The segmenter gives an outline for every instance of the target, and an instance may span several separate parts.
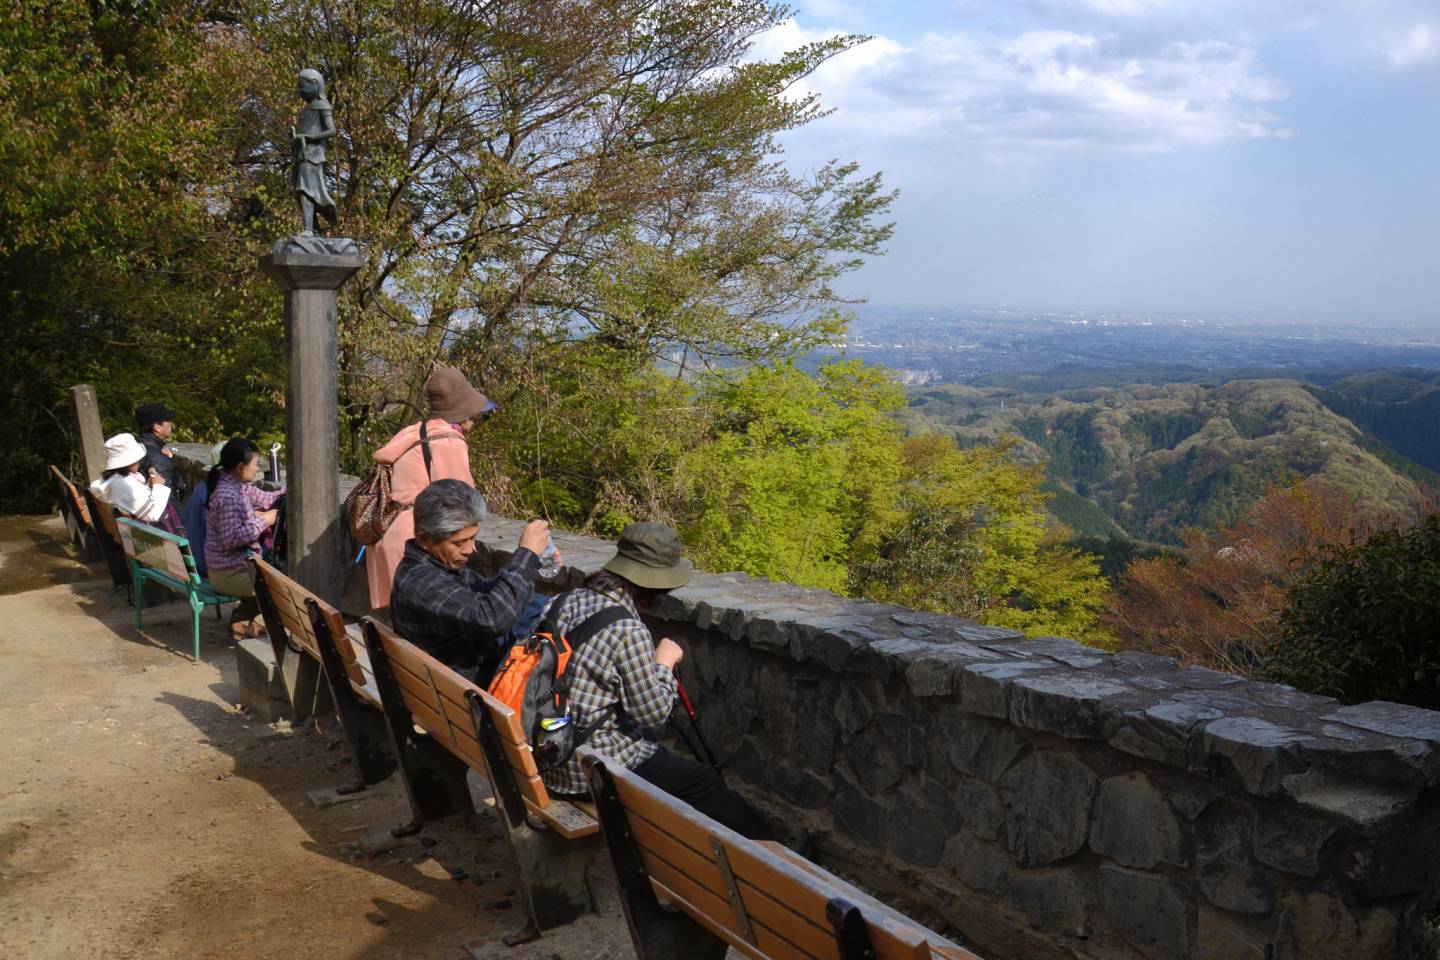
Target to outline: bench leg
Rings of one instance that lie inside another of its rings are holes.
[[[591,837],[569,840],[548,830],[537,830],[530,826],[525,805],[503,752],[493,718],[478,697],[470,695],[470,707],[497,804],[496,813],[521,880],[528,907],[530,927],[520,935],[507,935],[504,940],[511,946],[538,937],[541,931],[570,923],[583,914],[594,911],[594,898],[586,878],[586,870],[600,848],[599,837]]]
[[[533,829],[526,821],[514,826],[502,812],[499,818],[512,858],[520,875],[520,887],[526,899],[532,927],[535,933],[572,923],[580,916],[594,911],[594,899],[586,877],[587,868],[601,848],[599,836],[568,840],[551,831]]]
[[[639,960],[667,960],[684,957],[688,960],[723,960],[728,949],[726,942],[683,913],[666,911],[659,903],[630,830],[623,807],[603,762],[590,762],[587,757],[588,775],[602,831],[619,884],[623,908]]]
[[[338,679],[333,680],[327,670],[326,677],[334,704],[342,725],[358,775],[358,783],[342,788],[338,792],[356,792],[386,779],[396,770],[396,760],[387,745],[387,733],[383,714],[360,701],[355,695],[344,672],[340,670],[334,674]]]
[[[284,657],[280,662],[282,674],[292,708],[291,722],[298,725],[317,713],[329,713],[332,707],[329,688],[324,683],[321,664],[310,656],[297,653],[287,647],[283,647]]]
[[[200,619],[205,605],[192,596],[189,599],[191,611],[193,654],[193,662],[199,663],[200,659]]]
[[[143,603],[144,575],[140,564],[131,561],[130,566],[135,614],[136,632],[143,631],[143,622],[142,611]]]
[[[465,765],[429,738],[415,733],[411,727],[412,720],[397,692],[388,697],[383,694],[387,687],[382,684],[381,688],[391,749],[398,765],[405,793],[411,809],[411,820],[391,830],[396,837],[411,835],[419,831],[426,820],[438,819],[458,809],[457,799],[465,793]]]

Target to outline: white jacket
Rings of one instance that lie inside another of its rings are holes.
[[[164,485],[151,486],[146,480],[144,474],[136,472],[116,474],[107,479],[98,479],[91,484],[91,491],[113,507],[142,522],[154,524],[162,516],[171,494],[171,489]]]

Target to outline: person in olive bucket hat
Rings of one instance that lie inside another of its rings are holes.
[[[739,833],[753,839],[774,839],[773,833],[759,813],[726,786],[715,767],[671,753],[656,742],[677,700],[676,668],[685,654],[681,646],[667,637],[656,642],[639,615],[653,610],[666,593],[689,582],[694,568],[682,557],[678,534],[664,523],[632,523],[622,531],[613,557],[581,587],[559,598],[550,613],[559,634],[568,635],[594,614],[615,609],[615,620],[591,637],[572,656],[565,673],[569,680],[567,714],[575,728],[575,746],[583,742],[612,762],[621,763],[651,783]],[[541,773],[550,791],[561,795],[580,796],[588,793],[579,760],[572,755],[566,762]]]

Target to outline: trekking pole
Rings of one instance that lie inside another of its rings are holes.
[[[719,773],[720,767],[700,727],[697,714],[682,684],[677,677],[676,682],[677,693],[697,738],[703,750],[704,757],[700,758],[709,763]]]

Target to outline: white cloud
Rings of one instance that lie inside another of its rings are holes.
[[[1436,22],[1436,0],[1312,0],[1299,4],[1292,0],[1026,0],[1026,9],[1043,22],[1063,24],[1075,29],[1116,30],[1128,36],[1167,36],[1173,39],[1201,35],[1254,43],[1266,37],[1303,32],[1320,35],[1312,51],[1325,60],[1355,61],[1372,69],[1411,69],[1440,60],[1440,22]]]
[[[1063,148],[1168,150],[1208,146],[1230,140],[1281,137],[1289,135],[1268,106],[1288,95],[1284,85],[1263,70],[1252,47],[1220,41],[1169,41],[1142,52],[1107,35],[1064,30],[1031,30],[1007,36],[965,32],[932,32],[910,45],[881,36],[832,60],[818,70],[808,83],[836,113],[824,122],[823,131],[833,137],[883,137],[1007,157]],[[763,56],[819,37],[789,20],[756,47]]]
[[[1407,70],[1433,62],[1440,58],[1440,30],[1427,23],[1419,23],[1412,26],[1401,41],[1387,49],[1386,56],[1391,66],[1398,70]]]

